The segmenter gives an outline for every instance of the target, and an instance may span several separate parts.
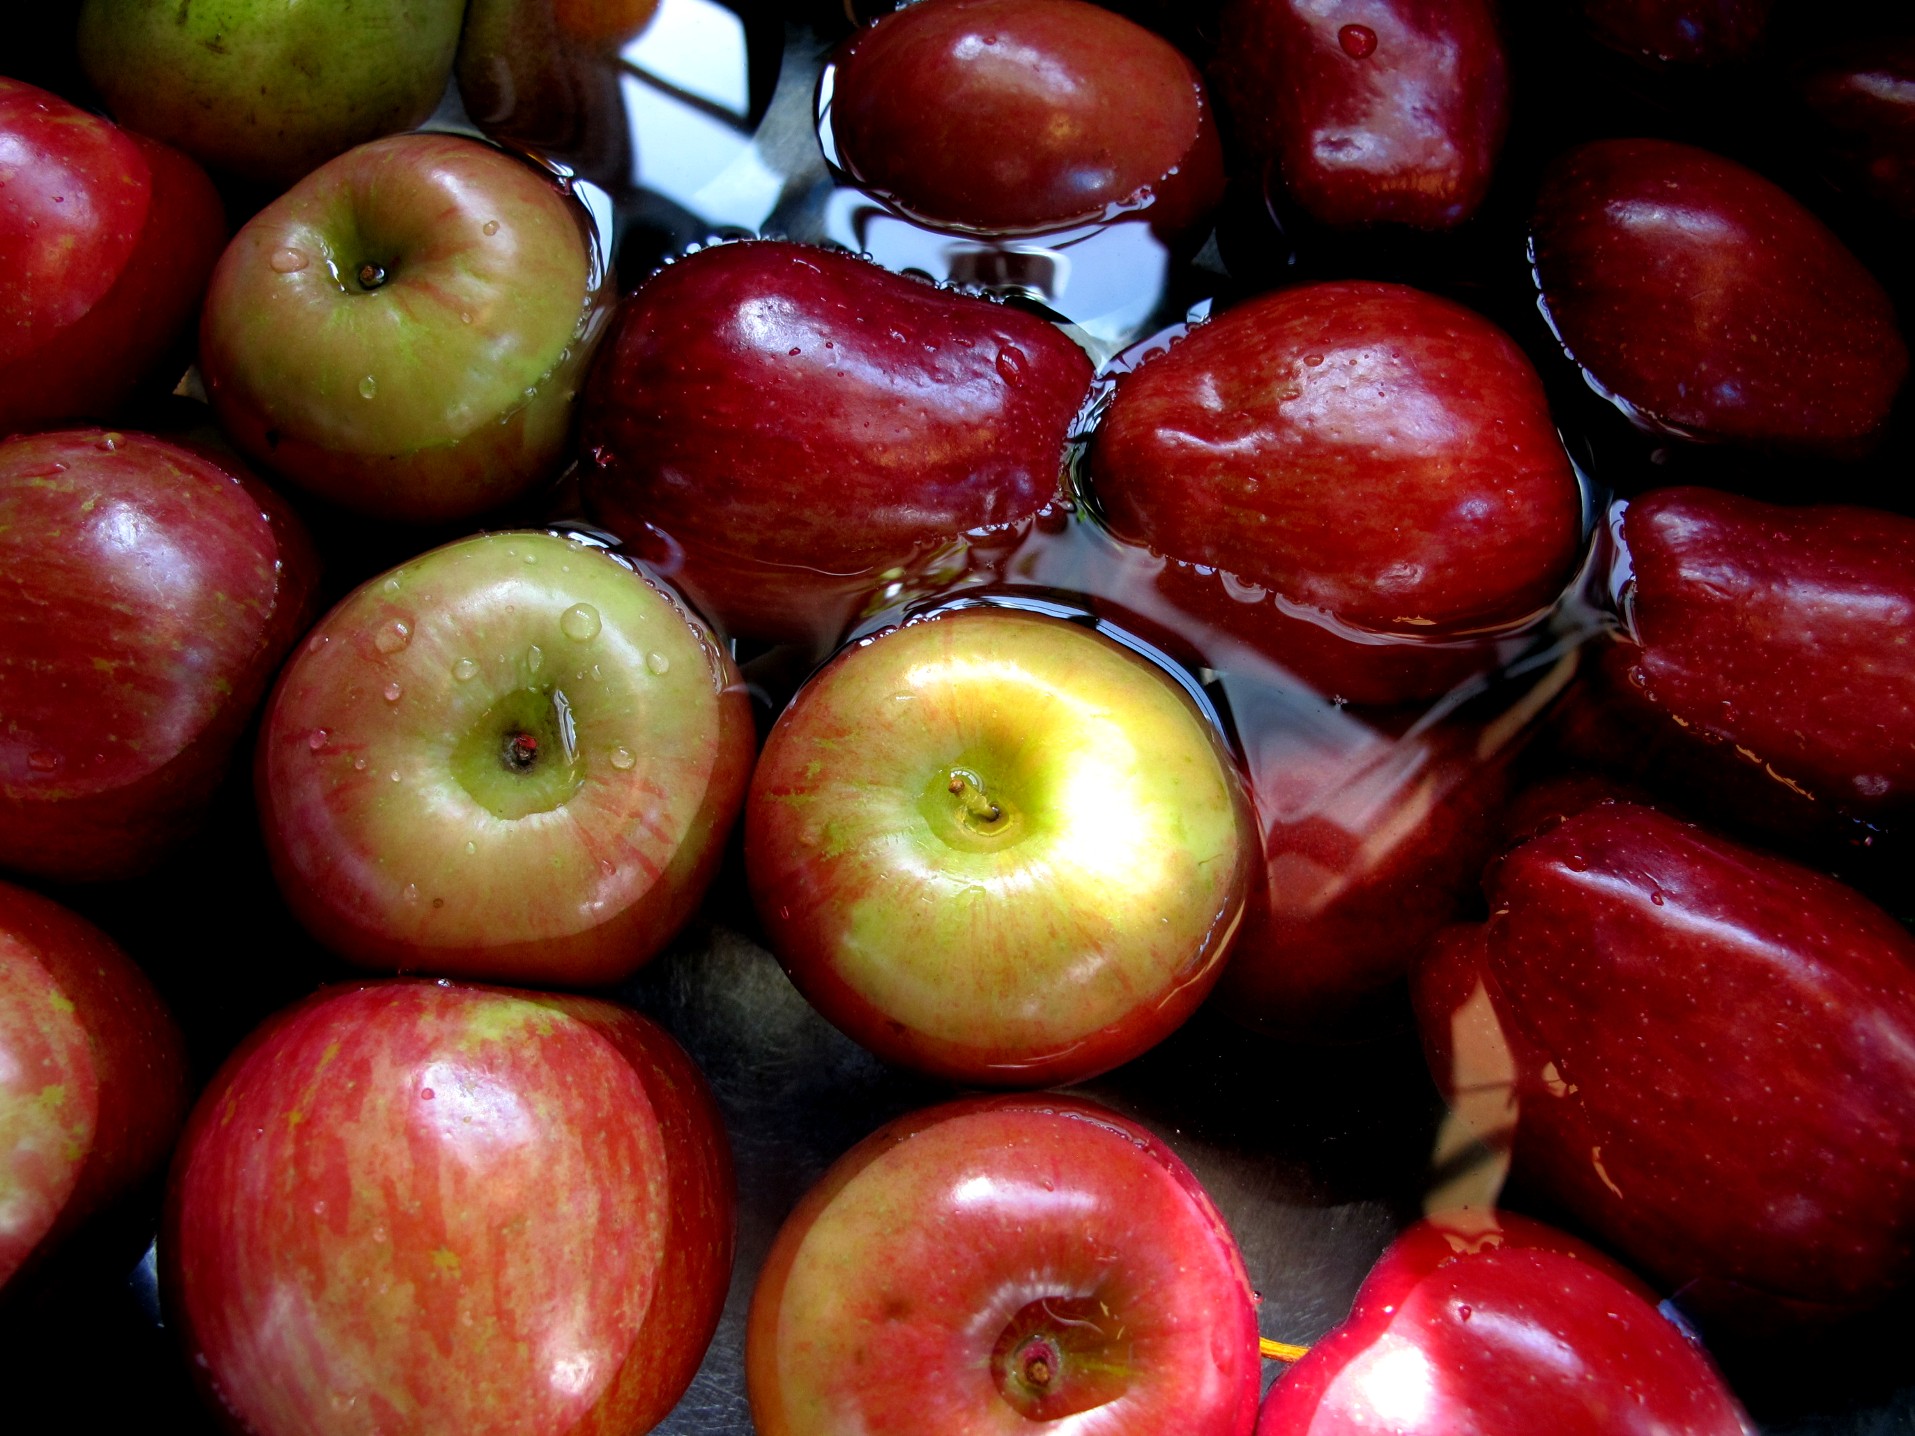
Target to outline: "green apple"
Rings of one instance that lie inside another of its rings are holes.
[[[80,11],[78,41],[81,65],[116,117],[129,128],[176,145],[206,165],[281,187],[356,144],[419,125],[432,114],[447,87],[466,0],[91,0]]]
[[[774,949],[802,992],[830,1019],[881,1057],[966,1082],[1037,1086],[1079,1080],[1135,1056],[1181,1023],[1212,985],[1241,915],[1255,843],[1240,780],[1212,725],[1176,681],[1137,653],[1068,620],[1007,608],[973,608],[915,622],[849,649],[806,684],[770,735],[747,800],[746,853],[751,892]]]
[[[563,458],[576,391],[607,304],[585,213],[549,175],[480,142],[442,133],[389,137],[351,150],[311,174],[242,227],[215,269],[202,318],[200,364],[218,421],[241,450],[289,480],[343,505],[384,518],[426,522],[463,517],[495,507],[555,471]]]

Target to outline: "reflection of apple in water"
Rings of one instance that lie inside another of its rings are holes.
[[[1436,1082],[1455,1097],[1459,1070],[1503,1071],[1514,1106],[1516,1169],[1636,1263],[1676,1288],[1689,1308],[1739,1326],[1835,1318],[1879,1303],[1915,1276],[1915,940],[1891,917],[1839,883],[1632,803],[1609,801],[1582,808],[1505,855],[1485,883],[1492,916],[1484,926],[1448,931],[1418,973],[1418,1016]]]
[[[729,1156],[717,1109],[691,1060],[647,1018],[602,1001],[405,980],[324,991],[271,1020],[230,1058],[197,1107],[175,1160],[162,1243],[162,1299],[206,1393],[243,1429],[266,1436],[356,1436],[374,1427],[432,1436],[499,1436],[527,1431],[642,1433],[662,1418],[688,1385],[715,1327],[732,1266],[733,1195]]]
[[[1113,1436],[1249,1436],[1261,1385],[1253,1298],[1235,1241],[1192,1173],[1160,1140],[1123,1118],[1079,1099],[1034,1096],[961,1101],[908,1116],[873,1135],[834,1165],[787,1220],[761,1272],[749,1319],[745,1365],[753,1419],[760,1436],[921,1436],[927,1432],[1009,1433],[1037,1429],[1108,1432]]]
[[[22,436],[0,444],[0,776],[0,865],[66,880],[120,877],[148,866],[194,831],[274,670],[308,616],[318,566],[303,529],[282,501],[230,459],[140,434],[87,429]]]
[[[366,583],[325,618],[287,669],[267,711],[258,759],[260,810],[269,853],[289,906],[315,935],[356,964],[571,985],[614,982],[654,954],[690,915],[712,875],[742,798],[754,746],[750,708],[731,661],[675,598],[601,549],[550,534],[501,533],[454,543]]]
[[[1400,1235],[1365,1279],[1349,1318],[1280,1379],[1263,1403],[1258,1436],[1502,1436],[1546,1432],[1561,1436],[1753,1436],[1754,1429],[1704,1353],[1656,1309],[1654,1295],[1640,1281],[1584,1244],[1532,1221],[1501,1213],[1457,1213],[1423,1222]]]
[[[184,1047],[178,1028],[141,970],[97,928],[42,896],[0,882],[0,1289],[30,1264],[37,1266],[57,1242],[161,1169],[187,1110],[189,1092]]]
[[[189,332],[227,230],[220,199],[207,177],[186,157],[21,82],[0,78],[0,270],[9,280],[0,290],[0,435],[81,416],[108,417]]]
[[[746,855],[753,901],[781,961],[820,1012],[882,1057],[962,1081],[1036,1086],[1085,1078],[1144,1051],[1185,1019],[1212,986],[1241,915],[1255,843],[1239,782],[1213,728],[1182,689],[1144,657],[1060,617],[981,607],[921,620],[852,647],[807,683],[773,729],[754,775],[746,816]]]

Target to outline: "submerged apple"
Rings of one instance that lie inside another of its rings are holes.
[[[1158,1138],[1125,1118],[1079,1099],[1033,1096],[962,1101],[913,1114],[879,1131],[838,1161],[786,1221],[759,1277],[747,1331],[746,1372],[753,1421],[760,1436],[920,1436],[926,1432],[1096,1431],[1114,1436],[1249,1436],[1261,1381],[1254,1299],[1232,1234],[1192,1173]]]
[[[803,688],[768,738],[747,802],[746,855],[753,902],[793,980],[822,1013],[881,1057],[966,1082],[1037,1086],[1081,1079],[1133,1057],[1183,1022],[1213,984],[1242,913],[1255,842],[1239,780],[1211,724],[1162,669],[1105,637],[1061,618],[987,607],[917,621],[851,647]]]
[[[501,532],[445,546],[360,587],[319,624],[279,682],[260,738],[258,782],[261,819],[275,872],[292,911],[321,940],[357,964],[573,985],[608,983],[625,976],[658,950],[696,908],[741,801],[754,746],[749,706],[733,664],[679,600],[602,549],[552,534]]]

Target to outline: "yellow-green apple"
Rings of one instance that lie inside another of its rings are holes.
[[[190,333],[208,277],[226,238],[226,223],[219,197],[202,171],[185,156],[19,81],[0,78],[0,269],[11,279],[0,291],[0,436],[80,416],[108,417]]]
[[[310,619],[317,563],[303,530],[281,500],[229,458],[144,435],[89,429],[22,436],[0,444],[0,828],[0,865],[65,880],[119,877],[146,867],[193,830],[286,650]]]
[[[195,1109],[174,1162],[161,1241],[162,1299],[204,1391],[236,1428],[258,1436],[355,1436],[374,1428],[437,1436],[497,1436],[525,1430],[641,1434],[662,1419],[687,1386],[714,1331],[731,1272],[734,1200],[729,1152],[716,1107],[695,1065],[661,1028],[635,1013],[602,1001],[413,980],[328,989],[270,1020],[231,1057]]]
[[[386,518],[421,522],[467,516],[501,504],[558,470],[569,434],[574,394],[600,329],[602,278],[585,212],[550,175],[483,143],[450,134],[393,136],[352,150],[314,172],[246,223],[214,270],[200,327],[200,362],[214,414],[240,449],[281,476],[341,505]]]
[[[1062,332],[1022,311],[939,289],[842,253],[767,241],[713,246],[663,268],[626,301],[590,379],[581,419],[585,495],[593,515],[681,586],[722,628],[737,634],[834,644],[872,594],[917,562],[1027,530],[1037,515],[1060,506],[1066,435],[1089,389],[1090,361]]]
[[[1170,559],[1159,586],[1203,620],[1262,650],[1326,692],[1358,702],[1394,702],[1433,695],[1496,661],[1496,639],[1530,623],[1556,599],[1574,569],[1584,511],[1578,481],[1554,427],[1541,383],[1524,353],[1495,325],[1460,305],[1401,285],[1354,281],[1307,285],[1259,297],[1223,313],[1120,377],[1088,457],[1094,497],[1114,533]]]
[[[697,907],[741,803],[755,745],[749,704],[732,661],[677,598],[602,548],[546,533],[497,533],[456,542],[365,583],[322,620],[285,671],[269,705],[260,741],[256,784],[268,852],[288,905],[310,931],[351,962],[385,970],[419,970],[561,985],[610,984],[656,953]]]
[[[1895,919],[1838,882],[1632,802],[1607,800],[1578,809],[1503,856],[1486,881],[1490,920],[1444,933],[1417,974],[1417,1005],[1425,1048],[1440,1089],[1450,1090],[1463,1070],[1504,1073],[1515,1114],[1516,1169],[1712,1322],[1745,1329],[1837,1319],[1881,1303],[1915,1276],[1915,941]]]
[[[416,126],[433,114],[447,85],[466,0],[351,0],[344,4],[314,4],[293,0],[199,0],[182,5],[163,0],[84,0],[79,13],[78,52],[87,76],[122,123],[176,145],[209,166],[281,188],[351,146]]]
[[[1361,1436],[1488,1436],[1547,1431],[1560,1436],[1754,1436],[1755,1429],[1703,1350],[1657,1308],[1655,1294],[1637,1278],[1585,1244],[1541,1224],[1503,1212],[1444,1213],[1402,1233],[1369,1272],[1347,1320],[1317,1344],[1273,1386],[1261,1410],[1257,1436]]]
[[[0,1288],[30,1266],[39,1267],[56,1243],[160,1172],[186,1114],[189,1096],[184,1046],[178,1027],[142,972],[104,933],[53,901],[0,882]]]
[[[760,1436],[914,1436],[933,1431],[1003,1435],[1040,1429],[1126,1436],[1249,1436],[1261,1384],[1254,1300],[1234,1238],[1194,1175],[1164,1143],[1139,1125],[1082,1099],[1033,1095],[966,1100],[914,1113],[882,1129],[839,1160],[787,1218],[762,1269],[747,1324],[746,1376],[753,1420]]]
[[[1060,617],[986,606],[915,621],[849,648],[803,687],[770,734],[747,800],[746,857],[751,895],[775,951],[800,989],[826,1017],[883,1058],[965,1082],[1033,1086],[1079,1080],[1136,1056],[1181,1023],[1213,985],[1242,912],[1256,841],[1238,776],[1211,723],[1162,668],[1108,638]]]

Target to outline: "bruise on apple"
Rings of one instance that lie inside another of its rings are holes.
[[[1631,571],[1620,597],[1626,627],[1612,665],[1623,672],[1617,693],[1689,744],[1727,748],[1768,781],[1846,815],[1868,816],[1901,811],[1915,798],[1915,520],[1888,512],[1845,506],[1782,507],[1714,490],[1682,488],[1652,491],[1627,503],[1620,527]]]
[[[1080,0],[928,0],[888,14],[847,42],[838,54],[827,116],[841,163],[854,179],[931,222],[997,233],[1048,229],[1140,208],[1161,233],[1176,235],[1202,220],[1222,195],[1222,154],[1201,78],[1192,63],[1167,41],[1120,15]]]
[[[1007,534],[1016,534],[1060,504],[1066,436],[1089,388],[1090,361],[1061,331],[1021,310],[937,289],[846,255],[775,240],[708,247],[662,269],[625,302],[588,382],[581,422],[584,496],[594,516],[679,586],[722,628],[735,635],[833,644],[875,592],[916,564],[954,562]]]
[[[1494,0],[1232,0],[1224,7],[1217,73],[1219,92],[1242,140],[1274,189],[1280,184],[1307,214],[1338,228],[1390,222],[1428,230],[1450,230],[1472,216],[1487,193],[1507,126],[1509,103],[1506,59]]]
[[[1516,1108],[1516,1170],[1679,1294],[1685,1306],[1730,1329],[1826,1322],[1875,1306],[1915,1276],[1915,943],[1896,920],[1837,882],[1633,803],[1610,801],[1583,808],[1505,855],[1485,883],[1493,913],[1487,924],[1440,943],[1418,975],[1418,1014],[1433,1072],[1453,1098],[1459,1070],[1495,1071],[1499,1060],[1458,1039],[1496,1044]],[[1456,1020],[1484,999],[1497,1020],[1488,1029]]]
[[[1253,299],[1204,324],[1120,379],[1087,458],[1091,493],[1113,533],[1188,566],[1230,576],[1226,588],[1251,602],[1194,601],[1198,611],[1337,695],[1380,703],[1429,696],[1495,661],[1494,641],[1534,622],[1569,580],[1582,534],[1582,496],[1533,367],[1503,331],[1458,304],[1401,285],[1354,281],[1307,285]]]
[[[97,928],[57,904],[11,884],[0,883],[0,1289],[43,1262],[55,1246],[161,1170],[183,1121],[190,1096],[183,1037],[150,982],[126,954]]]
[[[1351,1436],[1387,1430],[1394,1436],[1506,1436],[1547,1431],[1560,1436],[1754,1436],[1755,1429],[1705,1353],[1656,1308],[1656,1297],[1639,1279],[1591,1247],[1539,1223],[1500,1211],[1441,1212],[1401,1233],[1365,1278],[1349,1316],[1273,1385],[1262,1407],[1257,1436]]]
[[[1825,225],[1786,192],[1739,164],[1694,147],[1660,139],[1609,139],[1578,147],[1554,161],[1544,176],[1534,211],[1531,245],[1534,273],[1546,316],[1570,358],[1635,424],[1680,438],[1721,440],[1846,457],[1865,452],[1877,442],[1908,369],[1908,352],[1884,288]]]

